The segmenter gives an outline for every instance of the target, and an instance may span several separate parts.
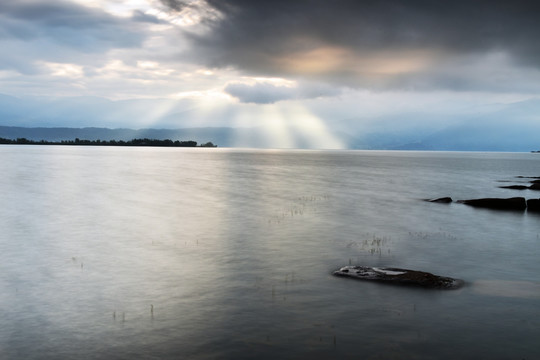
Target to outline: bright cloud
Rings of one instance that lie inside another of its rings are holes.
[[[75,64],[50,63],[44,62],[43,66],[49,69],[51,76],[57,76],[71,78],[81,78],[84,74],[83,67]]]

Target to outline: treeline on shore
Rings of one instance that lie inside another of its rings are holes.
[[[144,146],[167,147],[218,147],[211,142],[198,145],[196,141],[188,140],[190,141],[181,141],[177,140],[175,141],[168,139],[163,140],[143,138],[139,139],[134,139],[126,141],[122,140],[86,140],[77,138],[74,140],[50,141],[44,140],[37,141],[24,138],[10,139],[0,138],[0,144],[29,145],[74,145],[97,146]]]

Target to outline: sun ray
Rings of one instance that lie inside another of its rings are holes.
[[[297,104],[269,104],[265,105],[248,105],[233,118],[234,126],[243,127],[250,127],[263,137],[251,136],[249,131],[235,139],[235,146],[250,147],[266,147],[287,149],[304,148],[317,149],[321,148],[328,149],[344,149],[344,143],[330,131],[324,121],[314,115],[307,109]]]

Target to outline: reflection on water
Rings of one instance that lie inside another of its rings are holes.
[[[389,359],[394,358],[537,358],[540,354],[536,341],[540,335],[539,310],[539,222],[535,215],[474,209],[458,204],[443,205],[423,202],[418,199],[446,196],[456,199],[495,196],[516,196],[512,190],[498,188],[496,182],[518,175],[540,176],[540,168],[532,154],[496,154],[377,152],[262,151],[215,149],[172,149],[0,146],[0,194],[3,206],[0,210],[0,254],[0,304],[3,310],[0,331],[0,358],[14,359],[103,358],[301,358],[324,357]],[[465,279],[468,285],[457,291],[428,291],[347,280],[330,276],[333,269],[350,264],[405,267]]]
[[[484,295],[521,298],[540,299],[540,282],[524,281],[493,280],[492,280],[478,280],[473,283],[473,290],[478,293]]]

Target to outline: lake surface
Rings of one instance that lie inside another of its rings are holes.
[[[31,146],[0,146],[0,359],[316,359],[320,358],[359,359],[539,359],[540,349],[540,214],[477,209],[461,204],[434,204],[420,199],[450,196],[454,199],[521,196],[540,199],[540,192],[500,189],[501,185],[518,184],[529,180],[515,176],[540,176],[540,155],[521,153],[486,153],[209,149]],[[464,279],[467,285],[459,290],[448,291],[401,287],[334,277],[331,271],[348,264],[403,267]]]

